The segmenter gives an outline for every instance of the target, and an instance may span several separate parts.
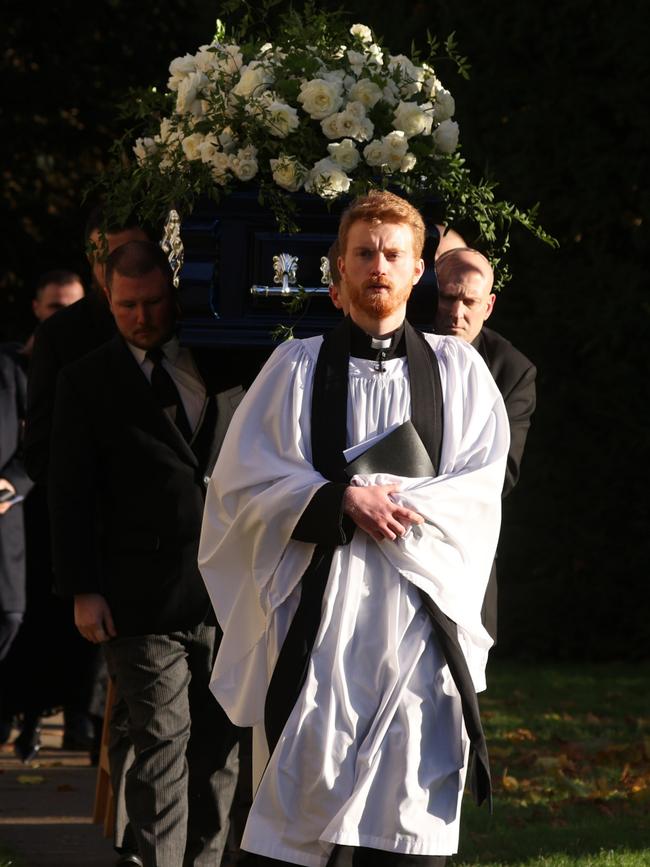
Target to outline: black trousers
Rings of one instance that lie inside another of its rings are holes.
[[[228,832],[228,819],[237,779],[237,747],[238,731],[230,722],[209,690],[209,680],[216,651],[216,627],[201,624],[193,629],[167,634],[116,638],[106,644],[106,657],[115,682],[117,697],[125,702],[128,712],[128,730],[135,752],[133,763],[126,773],[125,798],[129,822],[145,867],[212,867],[220,863]],[[115,791],[120,786],[116,778]]]

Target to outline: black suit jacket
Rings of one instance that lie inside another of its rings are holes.
[[[87,354],[113,337],[115,333],[115,324],[106,300],[95,291],[44,321],[37,330],[29,369],[28,392],[28,405],[24,445],[24,457],[27,470],[31,478],[40,484],[47,484],[50,439],[57,375],[64,366]]]
[[[21,452],[22,442],[22,423],[25,415],[26,389],[25,375],[17,361],[10,354],[0,353],[0,477],[9,481],[20,495],[25,496],[33,485],[24,470]],[[25,563],[23,509],[22,504],[14,504],[4,515],[0,515],[0,610],[7,612],[25,612]]]
[[[491,329],[484,327],[473,344],[485,361],[503,397],[510,425],[511,441],[504,484],[503,497],[511,492],[519,479],[520,467],[531,419],[536,403],[536,391],[535,387],[536,369],[530,360],[513,346],[509,341]]]
[[[231,381],[238,371],[227,372],[226,365],[193,354],[209,394],[217,395],[218,418],[207,460],[203,466],[155,399],[152,389],[123,339],[119,336],[62,370],[58,380],[52,435],[49,490],[55,578],[58,591],[65,595],[98,592],[107,598],[119,634],[164,633],[196,625],[210,611],[207,595],[196,563],[206,485],[232,413],[243,396],[243,389]]]
[[[504,498],[513,489],[519,479],[520,467],[531,419],[536,403],[535,377],[536,369],[530,360],[520,352],[506,339],[491,329],[484,326],[473,344],[485,361],[503,397],[509,421],[511,439],[503,491]],[[482,613],[483,623],[491,636],[496,642],[497,628],[497,579],[495,562],[492,567],[484,601]]]

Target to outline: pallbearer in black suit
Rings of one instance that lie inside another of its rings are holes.
[[[221,862],[237,771],[236,732],[207,688],[219,635],[197,567],[197,552],[206,483],[231,416],[243,393],[234,371],[181,347],[173,334],[177,308],[169,266],[158,245],[134,240],[108,256],[106,282],[118,332],[114,339],[60,372],[54,415],[50,479],[50,496],[55,574],[59,591],[75,598],[75,624],[87,640],[105,645],[117,692],[127,703],[136,758],[126,780],[126,807],[144,864],[153,867],[213,867]]]
[[[536,403],[535,377],[536,369],[532,362],[501,335],[484,325],[494,307],[496,296],[492,291],[494,277],[491,265],[481,253],[468,247],[446,251],[435,263],[438,286],[438,304],[435,322],[436,333],[456,336],[472,344],[484,359],[503,397],[510,425],[511,442],[508,457],[503,496],[507,496],[517,483],[530,422]],[[493,566],[486,594],[483,612],[484,623],[491,636],[496,640],[497,620],[497,595],[496,566]]]

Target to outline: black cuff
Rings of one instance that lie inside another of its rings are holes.
[[[338,483],[328,482],[318,489],[299,519],[292,533],[292,539],[304,542],[334,546],[349,544],[355,529],[355,524],[349,516],[343,514],[343,498],[348,485],[344,483]]]

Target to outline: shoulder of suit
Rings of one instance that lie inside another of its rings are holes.
[[[89,352],[65,365],[61,372],[68,378],[75,380],[99,377],[110,368],[115,358],[123,351],[128,351],[119,335],[115,335],[113,338],[93,349]]]
[[[500,361],[523,370],[534,367],[533,363],[506,338],[494,330],[484,326],[480,332],[487,348],[489,357],[487,362],[490,367],[490,360],[495,359],[498,357]]]

